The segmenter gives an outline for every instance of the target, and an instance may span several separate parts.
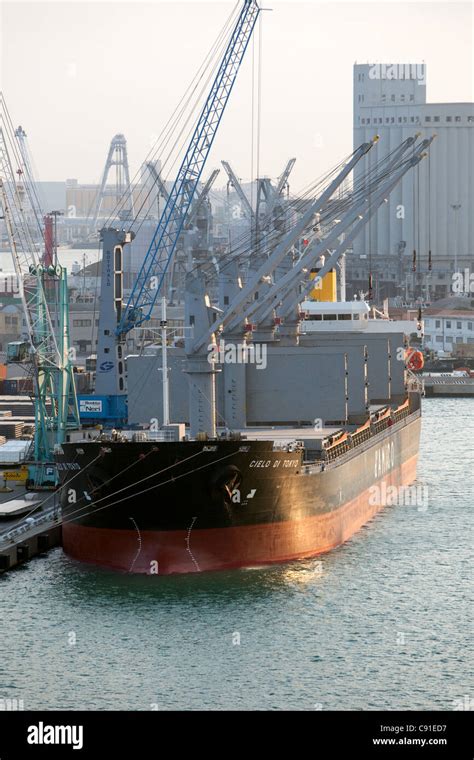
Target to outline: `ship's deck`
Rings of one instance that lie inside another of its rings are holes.
[[[287,443],[297,440],[322,440],[329,437],[342,430],[349,433],[355,427],[341,423],[340,425],[323,427],[313,426],[307,426],[289,427],[277,425],[275,426],[250,426],[236,431],[248,440],[272,440],[276,442]],[[378,405],[372,404],[369,408],[370,414],[374,414],[386,408],[386,405]]]
[[[283,448],[299,442],[309,449],[320,449],[322,441],[333,436],[337,439],[347,433],[356,433],[357,425],[351,425],[341,422],[340,424],[321,427],[317,424],[313,425],[281,425],[249,426],[231,431],[233,435],[229,436],[230,430],[223,427],[217,429],[217,440],[229,439],[248,441],[272,441],[275,448]],[[160,430],[153,432],[146,430],[142,432],[144,442],[160,441],[169,442],[174,442],[181,439],[175,437],[177,433],[166,430]],[[137,441],[134,437],[137,433],[135,429],[120,430],[121,440]],[[82,430],[77,436],[71,434],[70,443],[78,443],[91,442],[91,438],[85,438]],[[370,416],[387,408],[387,405],[369,405]],[[189,428],[183,424],[181,436],[186,435],[186,440],[199,440],[190,438]],[[103,438],[98,438],[98,442],[104,442]]]
[[[270,440],[281,443],[290,443],[296,440],[322,440],[332,435],[344,428],[341,427],[326,427],[322,428],[310,427],[262,427],[247,427],[241,430],[237,431],[241,434],[243,439],[252,440],[261,440],[265,441]]]

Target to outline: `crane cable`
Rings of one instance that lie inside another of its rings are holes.
[[[227,44],[230,28],[236,16],[240,3],[237,2],[225,23],[190,83],[181,99],[178,103],[146,157],[143,163],[150,162],[157,159],[161,151],[165,150],[186,110],[205,76],[204,88],[206,86],[213,71],[215,71],[218,64],[213,59],[217,57]],[[106,226],[123,210],[123,205],[126,200],[125,193],[114,208],[107,221]],[[197,98],[198,102],[193,106],[191,112],[185,120],[184,126],[178,136],[179,137],[198,107],[199,100],[202,96],[203,88]],[[131,184],[139,179],[141,167],[135,174]],[[163,168],[171,158],[171,152],[162,163]],[[156,181],[146,195],[146,199],[148,198]],[[143,193],[143,185],[138,197]],[[144,208],[142,203],[140,209]]]
[[[320,217],[322,222],[335,217],[341,212],[346,210],[356,202],[360,201],[367,193],[367,186],[369,182],[370,193],[385,179],[390,175],[384,168],[391,158],[394,151],[388,156],[369,167],[368,171],[362,176],[354,187],[352,193],[332,204],[330,209]],[[298,213],[303,211],[308,198],[318,197],[315,190],[326,187],[331,177],[336,174],[348,159],[346,159],[329,172],[318,182],[312,185],[307,193],[303,195],[299,195],[295,203],[290,205],[290,209]],[[228,261],[219,267],[224,270],[227,265],[243,259],[250,253],[252,240],[250,232],[246,232],[235,242],[233,251],[229,251],[221,256]],[[210,269],[210,264],[207,262],[197,263],[191,272],[206,268]],[[277,238],[279,233],[275,233],[268,241],[265,251],[268,252]],[[403,162],[392,168],[391,172],[399,168]],[[284,209],[279,216],[284,216]]]
[[[401,160],[400,164],[387,171],[385,167],[391,159],[396,148],[390,154],[374,163],[360,179],[353,189],[352,193],[346,198],[339,199],[336,206],[332,206],[321,217],[322,223],[336,216],[341,209],[345,210],[348,205],[352,205],[367,194],[367,182],[371,182],[371,187],[376,187],[394,171],[405,162]],[[338,164],[319,180],[306,188],[303,199],[299,195],[295,200],[294,207],[303,210],[303,206],[308,202],[306,198],[312,198],[315,193],[315,189],[326,185],[332,176],[340,170],[354,154],[355,150],[348,158]],[[226,259],[225,263],[220,265],[220,271],[224,271],[227,266],[236,261],[247,260],[251,247],[251,233],[246,233],[240,240],[246,239],[248,246],[243,250],[229,251],[221,257]],[[140,392],[145,386],[155,365],[151,363],[149,370],[142,375],[132,388],[134,392],[139,385]],[[203,271],[205,275],[207,270],[213,272],[208,261],[196,264],[189,272]],[[268,240],[264,252],[271,252],[273,244],[278,241],[279,233],[275,232],[273,237]]]

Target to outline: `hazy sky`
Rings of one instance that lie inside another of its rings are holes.
[[[1,84],[14,122],[26,129],[40,180],[62,180],[73,176],[86,183],[99,181],[110,140],[115,133],[123,132],[127,138],[132,175],[139,167],[234,6],[233,2],[119,2],[21,2],[0,2]],[[473,101],[473,7],[471,3],[442,2],[288,2],[264,0],[260,4],[273,10],[262,14],[262,78],[260,175],[278,176],[287,158],[298,158],[292,177],[292,190],[300,189],[352,150],[352,67],[355,62],[426,62],[428,101]],[[228,159],[242,179],[250,177],[251,97],[251,53],[249,49],[204,173]],[[223,171],[215,187],[224,185]]]

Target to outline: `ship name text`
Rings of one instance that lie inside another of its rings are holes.
[[[288,460],[282,460],[278,459],[273,461],[271,460],[252,460],[249,465],[250,468],[269,468],[271,467],[276,468],[294,468],[298,467],[299,461],[290,459]]]

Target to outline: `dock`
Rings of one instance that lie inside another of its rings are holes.
[[[12,494],[0,493],[0,574],[27,562],[36,556],[40,555],[61,544],[62,535],[61,530],[61,522],[56,503],[56,496],[28,493],[23,489],[14,489],[19,493],[12,498]]]
[[[470,377],[443,375],[423,375],[424,388],[426,397],[474,397],[474,378]]]

